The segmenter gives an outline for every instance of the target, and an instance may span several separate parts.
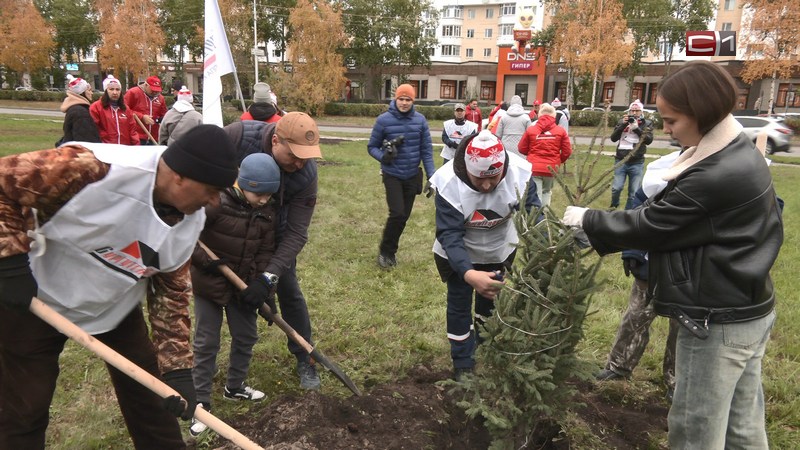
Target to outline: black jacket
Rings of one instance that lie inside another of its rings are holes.
[[[583,226],[598,254],[606,254],[628,248],[635,248],[649,251],[649,295],[655,302],[656,313],[672,317],[677,307],[694,319],[720,323],[746,321],[765,316],[774,308],[775,296],[769,272],[778,255],[783,239],[782,219],[770,172],[762,156],[729,117],[701,140],[698,150],[683,160],[686,164],[674,170],[679,173],[662,192],[647,201],[643,207],[634,210],[610,212],[590,210],[584,215]]]
[[[97,126],[90,114],[89,109],[90,103],[85,97],[69,93],[61,105],[61,109],[65,114],[63,128],[64,135],[59,143],[74,141],[79,141],[100,143],[101,141]]]
[[[642,163],[647,149],[647,145],[651,144],[653,140],[653,125],[651,121],[643,118],[638,118],[638,128],[633,132],[639,136],[641,144],[637,150],[635,146],[636,153],[627,160],[625,164],[633,164]],[[618,142],[622,136],[623,131],[630,125],[626,122],[620,121],[615,127],[610,136],[611,142]],[[624,158],[632,151],[627,149],[620,149],[618,145],[615,157],[618,161]]]

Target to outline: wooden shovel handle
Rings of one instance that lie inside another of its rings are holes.
[[[140,125],[141,129],[145,132],[151,142],[155,145],[159,145],[157,141],[156,141],[138,116],[134,113],[133,116],[136,122]]]
[[[180,394],[163,382],[95,338],[51,308],[39,299],[34,297],[30,307],[31,312],[46,322],[60,332],[94,353],[107,363],[113,366],[163,398]],[[219,434],[245,450],[264,450],[264,449],[209,412],[201,408],[196,408],[194,417]]]

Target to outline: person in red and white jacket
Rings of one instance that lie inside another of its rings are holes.
[[[472,98],[467,105],[467,109],[465,111],[465,119],[474,123],[477,124],[477,132],[480,132],[482,129],[482,113],[478,105],[478,99]]]
[[[164,98],[161,94],[162,88],[160,79],[156,76],[147,77],[146,83],[142,83],[138,86],[127,91],[125,95],[125,102],[132,111],[143,123],[147,131],[154,139],[158,139],[160,128],[160,124],[167,112],[166,102]],[[140,140],[142,145],[148,145],[149,139],[143,129],[140,134]]]
[[[133,112],[127,107],[121,92],[121,84],[113,75],[109,75],[103,82],[104,94],[100,99],[91,104],[89,111],[92,118],[97,126],[102,143],[130,145],[139,145],[140,141],[137,125],[133,116]]]
[[[557,171],[562,163],[570,157],[572,150],[567,131],[555,123],[556,111],[554,107],[547,103],[542,103],[539,109],[539,117],[535,125],[527,128],[518,145],[518,149],[521,154],[527,155],[527,159],[532,165],[533,179],[537,186],[537,190],[540,194],[542,204],[546,206],[550,204],[552,187],[554,183],[554,179],[550,169]]]

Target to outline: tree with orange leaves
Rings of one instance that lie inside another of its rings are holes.
[[[557,31],[550,55],[553,61],[563,61],[567,67],[581,74],[593,76],[591,106],[594,108],[597,82],[613,71],[625,68],[631,63],[634,45],[626,40],[628,33],[627,23],[622,13],[622,4],[617,0],[578,0],[569,2],[561,2],[562,8],[555,19]],[[571,86],[568,85],[568,99],[571,99]]]
[[[158,23],[157,8],[152,0],[119,0],[106,2],[97,2],[97,9],[101,16],[99,25],[102,36],[102,44],[98,50],[99,61],[105,69],[113,69],[118,78],[124,79],[127,86],[127,72],[132,73],[136,76],[155,75],[159,70],[159,54],[164,42],[163,32]]]
[[[751,0],[744,5],[745,11],[743,16],[750,19],[742,21],[746,24],[740,36],[740,46],[745,49],[745,61],[741,76],[744,81],[750,83],[758,79],[772,78],[769,106],[774,106],[776,80],[790,78],[800,67],[800,60],[798,60],[797,51],[800,46],[800,9],[798,9],[796,0]]]
[[[4,36],[0,41],[0,63],[9,69],[19,73],[29,73],[35,70],[50,67],[50,53],[54,47],[53,30],[45,21],[31,0],[2,0],[0,4],[0,36]]]

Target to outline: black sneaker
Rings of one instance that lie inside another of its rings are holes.
[[[208,427],[203,423],[192,417],[191,424],[189,430],[191,436],[196,437],[206,431]],[[201,408],[209,412],[211,411],[211,407],[210,403],[198,402],[197,404],[197,408]]]
[[[224,389],[223,398],[229,400],[254,401],[262,401],[266,396],[264,392],[252,388],[243,384],[241,387],[233,389],[226,387]]]
[[[314,366],[307,361],[303,360],[298,360],[297,365],[297,372],[299,376],[301,388],[309,390],[316,390],[320,389],[321,384],[319,376]]]
[[[612,381],[623,380],[628,378],[608,369],[603,369],[595,375],[595,379],[599,381]]]

